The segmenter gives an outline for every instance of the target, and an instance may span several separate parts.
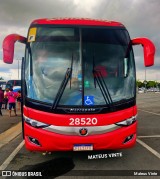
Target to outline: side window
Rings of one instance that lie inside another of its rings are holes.
[[[26,95],[31,98],[33,97],[32,90],[32,83],[31,68],[31,60],[28,47],[26,47],[26,51],[25,62],[25,81],[27,85]]]

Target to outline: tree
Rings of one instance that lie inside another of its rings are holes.
[[[147,88],[153,88],[157,86],[157,82],[155,81],[148,81],[147,84]]]
[[[140,88],[144,87],[144,86],[143,82],[142,82],[138,80],[136,82],[137,87]]]
[[[4,80],[3,77],[0,77],[0,80]]]

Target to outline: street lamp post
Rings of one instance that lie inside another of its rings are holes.
[[[145,87],[145,94],[147,92],[146,85],[147,84],[146,77],[146,66],[145,68],[145,83],[144,81]]]
[[[18,60],[18,81],[20,79],[21,75],[20,71],[21,69],[21,60],[20,59],[16,59]]]
[[[19,79],[19,58],[18,60],[18,81]]]

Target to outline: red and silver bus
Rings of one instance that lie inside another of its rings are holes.
[[[137,125],[136,86],[136,76],[134,55],[132,45],[142,45],[144,50],[144,65],[147,67],[153,65],[154,61],[155,46],[148,38],[136,38],[131,40],[129,34],[124,25],[118,22],[89,19],[73,19],[61,18],[59,19],[42,19],[34,20],[31,24],[26,38],[17,34],[10,34],[4,39],[3,46],[3,58],[5,63],[12,63],[14,55],[14,45],[16,41],[26,44],[25,55],[22,59],[22,94],[23,98],[22,109],[23,114],[22,119],[23,133],[26,149],[33,151],[66,151],[97,150],[128,148],[134,146],[136,141]]]

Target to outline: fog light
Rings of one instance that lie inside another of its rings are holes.
[[[133,134],[125,138],[124,143],[123,141],[124,144],[132,140],[134,135]]]
[[[36,145],[41,146],[38,140],[29,136],[28,138],[30,142]]]

